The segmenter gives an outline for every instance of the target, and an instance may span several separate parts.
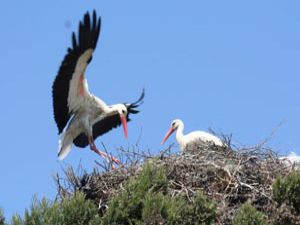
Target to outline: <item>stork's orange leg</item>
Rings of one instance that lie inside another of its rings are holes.
[[[89,136],[88,139],[90,147],[90,149],[99,155],[106,160],[110,159],[113,162],[117,164],[120,164],[121,162],[120,160],[112,156],[108,156],[105,152],[98,150],[98,149],[95,144],[92,137]]]

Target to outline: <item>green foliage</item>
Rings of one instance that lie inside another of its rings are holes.
[[[6,225],[5,218],[2,210],[0,208],[0,225]]]
[[[54,210],[60,212],[60,221],[54,221],[58,224],[64,224],[69,225],[73,224],[80,225],[85,225],[89,223],[97,214],[97,209],[95,205],[95,204],[88,200],[85,200],[84,195],[80,193],[77,193],[76,196],[67,201],[64,201],[62,205],[59,208],[58,204],[56,209]]]
[[[19,215],[15,214],[14,216],[13,214],[11,221],[11,225],[23,225],[24,223],[22,219]]]
[[[167,187],[167,178],[165,172],[162,168],[156,168],[148,163],[144,167],[137,179],[130,180],[125,187],[124,191],[110,201],[109,208],[103,219],[105,224],[131,224],[142,219],[143,210],[144,202],[146,198],[148,193],[160,191],[164,192]]]
[[[147,224],[153,223],[154,221],[154,224],[164,223],[165,224],[168,220],[168,224],[169,223],[179,220],[180,218],[179,213],[180,215],[180,206],[182,206],[183,205],[179,198],[173,199],[171,199],[161,193],[148,193],[145,197],[145,198],[143,202],[142,217],[141,221],[142,221]]]
[[[191,215],[195,220],[199,221],[199,224],[213,224],[213,223],[215,220],[217,215],[216,212],[217,206],[215,202],[207,201],[207,200],[201,192],[199,192],[196,197],[192,208],[191,209],[192,215]]]
[[[284,179],[282,177],[278,177],[274,182],[272,187],[273,195],[273,199],[279,203],[280,204],[282,204],[284,202],[286,194],[286,185]]]
[[[188,203],[183,197],[173,197],[173,198],[166,194],[168,182],[167,176],[163,168],[147,163],[144,167],[139,176],[135,179],[129,181],[125,187],[125,190],[111,200],[109,204],[109,208],[103,218],[103,224],[122,224],[126,225],[137,224],[200,224],[212,224],[216,217],[216,204],[206,200],[203,195],[199,193],[196,197],[194,203]]]
[[[273,185],[273,196],[274,200],[281,204],[286,201],[289,205],[292,205],[299,213],[300,211],[300,173],[299,171],[295,171],[291,173],[285,178],[280,177],[276,179]]]
[[[61,203],[53,203],[48,200],[44,198],[41,200],[34,199],[30,208],[30,210],[26,210],[25,213],[24,218],[22,218],[18,215],[13,215],[11,222],[12,225],[92,225],[101,223],[94,223],[97,221],[99,222],[96,206],[89,200],[85,200],[84,195],[80,193],[76,193],[72,198],[65,200]]]
[[[233,219],[233,225],[267,225],[268,223],[265,215],[262,213],[258,211],[249,203],[245,203],[238,209]]]

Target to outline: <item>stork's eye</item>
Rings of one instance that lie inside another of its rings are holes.
[[[125,110],[122,110],[122,113],[125,114]]]

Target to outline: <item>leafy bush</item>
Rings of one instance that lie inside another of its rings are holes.
[[[273,185],[273,196],[274,200],[281,204],[284,202],[294,207],[296,211],[300,212],[300,173],[299,171],[295,171],[291,173],[285,178],[280,177],[276,179]]]
[[[3,214],[3,212],[0,208],[0,225],[6,225],[5,218]]]
[[[100,224],[100,221],[98,217],[97,210],[96,206],[89,200],[85,200],[84,195],[80,193],[76,193],[72,198],[65,200],[61,203],[56,202],[54,203],[44,198],[41,200],[34,199],[30,209],[25,211],[24,219],[17,215],[12,216],[11,225],[85,225]],[[95,223],[96,220],[99,223]]]
[[[179,224],[179,221],[182,221],[182,217],[181,215],[183,210],[185,206],[185,202],[180,198],[171,198],[162,194],[163,193],[148,193],[145,197],[144,202],[143,200],[142,218],[140,222],[138,223],[145,224]]]
[[[197,194],[194,203],[190,203],[182,197],[173,197],[173,198],[166,194],[167,192],[168,181],[165,170],[152,164],[148,163],[144,167],[139,176],[135,179],[129,181],[122,192],[110,201],[108,210],[103,218],[103,224],[122,224],[126,225],[135,224],[211,224],[215,221],[216,215],[216,204],[208,201],[204,197],[201,193]]]
[[[111,200],[109,206],[108,210],[104,217],[104,224],[128,224],[137,223],[137,221],[141,221],[145,202],[145,198],[149,202],[151,197],[147,194],[160,191],[164,192],[167,187],[167,178],[165,172],[162,168],[156,168],[148,163],[144,167],[137,179],[130,180],[125,187],[125,190]]]
[[[204,193],[199,192],[196,197],[192,209],[192,215],[191,215],[195,220],[199,221],[199,225],[201,221],[205,221],[207,222],[202,224],[211,224],[215,221],[217,214],[216,215],[217,209],[216,211],[217,207],[215,203],[210,201],[207,201],[203,194]]]
[[[268,223],[265,215],[262,213],[258,211],[249,203],[245,203],[238,209],[233,219],[233,225],[267,225]]]
[[[284,201],[286,198],[286,184],[283,178],[282,177],[278,177],[274,182],[272,186],[273,198],[273,199],[281,205]]]

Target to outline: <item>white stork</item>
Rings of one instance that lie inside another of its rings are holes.
[[[294,152],[291,152],[289,155],[281,157],[278,158],[286,164],[286,165],[290,167],[294,165],[295,166],[297,167],[295,168],[300,168],[300,155],[298,155]]]
[[[123,125],[124,132],[126,139],[128,135],[127,128],[127,124],[130,120],[129,115],[138,113],[137,107],[143,103],[144,93],[144,89],[141,96],[136,102],[129,104],[123,104],[107,105],[105,102],[89,92],[87,82],[85,76],[85,70],[92,59],[92,55],[96,47],[98,38],[100,33],[101,23],[101,17],[98,18],[94,10],[91,19],[88,11],[84,16],[83,21],[79,23],[79,33],[77,38],[74,32],[72,34],[72,47],[67,49],[67,53],[61,65],[52,87],[54,116],[60,135],[58,156],[60,160],[64,159],[70,151],[73,143],[78,147],[85,148],[88,144],[92,150],[108,161],[108,157],[106,153],[98,150],[94,142],[97,137],[102,135],[114,128]],[[121,162],[117,159],[112,157],[111,160],[116,163]]]
[[[213,144],[217,146],[225,146],[223,142],[217,137],[212,134],[208,133],[204,131],[195,131],[185,135],[183,133],[184,128],[184,124],[182,120],[178,119],[172,121],[171,126],[169,130],[166,134],[162,142],[163,145],[166,141],[175,130],[177,130],[176,134],[176,138],[178,143],[179,144],[182,151],[189,145],[201,141],[201,142],[205,142]]]

